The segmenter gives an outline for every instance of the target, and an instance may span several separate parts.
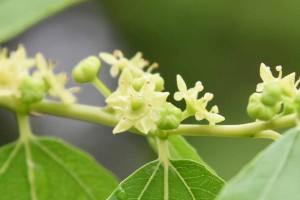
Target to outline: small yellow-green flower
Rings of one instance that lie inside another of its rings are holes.
[[[258,92],[262,92],[266,86],[266,85],[271,84],[277,84],[282,90],[284,95],[285,94],[287,96],[293,96],[295,93],[297,89],[297,85],[295,82],[295,73],[292,73],[284,77],[282,77],[282,68],[281,66],[277,66],[276,69],[279,73],[278,77],[274,77],[269,67],[262,63],[260,66],[260,75],[263,82],[258,84],[257,87],[256,91]]]
[[[26,51],[24,47],[20,45],[17,50],[17,51],[12,52],[8,55],[7,49],[0,49],[0,97],[3,96],[11,96],[20,97],[21,92],[20,94],[19,88],[22,83],[23,79],[24,79],[29,76],[29,70],[34,67],[35,62],[34,59],[28,59],[26,53]]]
[[[159,119],[156,115],[156,110],[163,106],[169,94],[168,92],[159,92],[155,91],[155,83],[153,75],[148,74],[144,76],[145,82],[143,86],[137,91],[130,83],[129,73],[126,73],[127,70],[124,70],[123,75],[120,79],[120,85],[118,89],[109,96],[106,100],[107,104],[118,113],[118,115],[121,119],[113,131],[113,133],[117,133],[125,131],[133,127],[137,129],[141,132],[147,134],[151,130],[156,130],[156,121]]]
[[[260,66],[260,75],[263,82],[258,84],[256,89],[256,93],[250,96],[247,111],[250,116],[255,119],[264,120],[269,120],[279,114],[283,114],[283,115],[292,113],[297,110],[297,106],[295,102],[296,96],[299,92],[299,88],[298,90],[297,87],[299,83],[299,78],[295,83],[295,73],[293,73],[283,76],[282,70],[282,66],[277,66],[276,69],[279,73],[277,77],[274,77],[269,67],[262,63]]]
[[[101,53],[99,54],[100,58],[108,64],[112,66],[110,72],[113,78],[114,77],[115,77],[121,73],[124,68],[129,69],[134,76],[139,76],[144,73],[143,69],[148,66],[149,63],[142,58],[142,55],[139,51],[133,58],[129,59],[125,58],[122,52],[118,50],[115,50],[113,54],[105,53]]]
[[[183,79],[180,75],[177,75],[177,86],[179,91],[177,92],[175,92],[174,97],[175,100],[179,101],[183,99],[184,99],[189,102],[191,102],[197,99],[198,95],[198,93],[202,91],[204,88],[201,82],[200,81],[196,82],[195,86],[193,88],[187,89],[187,87]]]
[[[194,109],[196,110],[195,115],[196,120],[200,121],[201,120],[206,119],[209,123],[213,125],[220,122],[224,121],[225,119],[224,117],[218,114],[219,112],[218,108],[216,105],[212,107],[210,111],[209,111],[206,109],[208,102],[212,100],[213,96],[211,93],[206,93],[203,97],[198,100],[197,101],[197,102]]]
[[[101,53],[99,54],[100,58],[108,64],[112,66],[110,72],[113,77],[116,77],[122,70],[127,63],[128,62],[126,58],[124,58],[122,52],[119,51],[115,51],[114,54],[105,53]]]
[[[39,76],[43,78],[45,82],[47,89],[48,94],[53,97],[57,97],[61,99],[63,103],[67,104],[71,104],[75,102],[77,98],[72,94],[77,91],[77,88],[73,88],[67,89],[66,90],[65,85],[67,82],[68,78],[66,73],[64,73],[54,74],[54,66],[53,64],[46,61],[42,54],[37,54],[36,57],[36,65],[37,69],[34,73],[33,75]]]
[[[135,128],[142,133],[147,134],[151,131],[155,131],[162,128],[175,128],[178,122],[174,123],[173,126],[166,126],[166,124],[171,123],[163,116],[166,112],[162,112],[162,108],[165,107],[169,93],[167,92],[162,92],[164,85],[164,79],[157,73],[151,74],[153,69],[157,68],[158,65],[155,63],[149,66],[148,61],[144,60],[141,53],[137,53],[132,59],[126,59],[120,51],[115,51],[114,54],[100,53],[100,58],[112,66],[111,71],[112,76],[120,75],[117,89],[105,100],[108,106],[115,111],[116,115],[120,120],[119,122],[113,131],[113,133],[118,133],[123,132],[131,128]]]
[[[5,96],[12,97],[26,104],[30,104],[38,102],[42,100],[46,94],[55,97],[59,97],[64,103],[68,104],[72,103],[76,100],[74,96],[70,90],[65,89],[64,85],[65,85],[67,78],[65,74],[63,73],[56,75],[53,71],[54,65],[46,61],[44,57],[40,54],[36,54],[36,58],[28,58],[24,47],[20,45],[17,50],[10,53],[5,49],[0,49],[0,97]]]
[[[196,82],[195,86],[193,88],[187,89],[186,83],[184,82],[183,78],[179,75],[177,75],[177,86],[179,91],[174,94],[174,99],[178,101],[184,99],[186,103],[186,111],[184,112],[186,116],[184,116],[185,118],[191,116],[191,115],[195,115],[196,120],[200,121],[201,120],[206,119],[211,124],[215,124],[220,122],[226,119],[222,116],[218,114],[218,110],[217,106],[213,106],[211,110],[209,112],[206,107],[209,101],[213,100],[213,94],[209,93],[205,93],[203,97],[199,99],[198,98],[198,93],[202,91],[204,88],[201,82],[200,81]]]

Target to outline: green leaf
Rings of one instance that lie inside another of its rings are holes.
[[[300,128],[296,128],[287,132],[279,141],[275,142],[260,154],[252,161],[234,178],[227,185],[222,191],[218,199],[219,200],[284,200],[282,199],[291,200],[298,200],[300,196],[300,175],[299,171],[300,163]]]
[[[198,154],[196,150],[188,143],[184,137],[177,135],[173,136],[169,136],[167,141],[169,150],[170,157],[175,160],[178,159],[183,159],[192,160],[197,162],[203,165],[211,171],[214,172],[214,170],[206,163],[203,160]],[[148,141],[150,144],[150,145],[154,150],[157,154],[157,143],[155,139],[150,137],[148,137]]]
[[[164,163],[157,160],[147,164],[142,167],[121,183],[114,193],[107,200],[117,200],[134,199],[143,200],[147,199],[172,200],[176,199],[185,200],[213,200],[225,182],[209,171],[202,165],[196,162],[189,160],[172,160],[168,163],[168,167],[166,169]]]
[[[36,137],[25,142],[19,141],[1,148],[0,153],[0,188],[1,200],[90,200],[99,200],[106,199],[111,192],[116,188],[118,183],[113,175],[105,169],[97,164],[93,158],[79,150],[58,140],[52,139],[40,139]]]
[[[35,24],[40,21],[72,5],[77,4],[85,0],[0,0],[0,43],[11,39],[27,29]]]

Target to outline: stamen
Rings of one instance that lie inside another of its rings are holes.
[[[213,94],[211,93],[205,93],[204,98],[204,100],[209,101],[211,101],[213,98]]]
[[[281,79],[282,77],[282,66],[278,65],[280,66],[276,66],[276,71],[278,71],[279,72],[278,79]]]
[[[158,68],[159,64],[158,66],[158,63],[154,63],[150,66],[149,67],[147,70],[147,73],[151,73],[154,69]]]
[[[197,81],[195,85],[195,88],[197,92],[201,92],[204,88],[201,82],[199,81]]]
[[[214,113],[219,113],[219,110],[217,106],[215,105],[211,108],[211,112]]]
[[[123,53],[119,50],[115,50],[113,53],[114,56],[116,57],[123,58]]]

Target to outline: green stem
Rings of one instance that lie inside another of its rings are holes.
[[[92,81],[92,84],[105,96],[103,97],[108,97],[111,93],[111,92],[108,88],[100,79],[96,78]]]
[[[260,121],[249,123],[237,125],[192,125],[186,124],[180,125],[177,129],[173,130],[166,131],[167,135],[176,135],[199,136],[207,136],[230,137],[241,137],[264,138],[275,139],[280,138],[278,134],[274,132],[261,132],[273,129],[286,128],[290,127],[295,126],[298,118],[296,114],[292,114],[285,116],[268,121]],[[41,113],[59,116],[91,122],[110,126],[114,127],[118,123],[118,119],[114,115],[109,113],[98,107],[94,106],[90,106],[77,104],[66,106],[64,104],[48,101],[44,101],[31,107],[31,111]]]
[[[231,137],[255,137],[258,133],[266,130],[284,128],[291,127],[296,125],[297,118],[297,114],[292,114],[268,121],[260,121],[249,123],[237,125],[181,125],[175,130],[171,130],[166,133],[169,135],[177,135],[198,136],[208,136]],[[274,132],[268,132],[268,134],[261,134],[261,138],[269,138],[271,139],[278,138],[278,134]]]
[[[21,113],[17,113],[16,115],[19,128],[20,140],[22,142],[26,143],[29,139],[33,137],[29,121],[29,117],[25,114]]]
[[[157,142],[158,150],[159,160],[160,160],[166,164],[169,162],[169,151],[167,141],[166,139],[158,138],[157,136]]]
[[[159,160],[164,163],[164,200],[168,200],[169,198],[168,193],[169,195],[169,177],[168,179],[169,171],[169,151],[167,141],[166,139],[158,138],[157,139],[157,143],[159,156]]]
[[[182,116],[182,121],[186,119],[191,116],[193,115],[189,112],[190,111],[186,109],[186,110],[183,111]]]
[[[54,115],[69,118],[96,123],[110,126],[114,127],[118,122],[118,119],[114,117],[115,116],[111,114],[98,107],[94,106],[83,105],[79,104],[75,104],[67,106],[60,103],[58,103],[50,101],[43,101],[43,102],[36,104],[31,107],[31,111],[50,115]]]
[[[26,155],[27,170],[29,183],[30,183],[30,189],[31,199],[33,200],[37,200],[35,183],[35,177],[33,168],[32,163],[33,163],[32,154],[32,150],[30,146],[30,139],[34,137],[31,130],[29,119],[28,115],[25,113],[16,113],[18,125],[19,127],[20,139],[19,141],[24,144]]]

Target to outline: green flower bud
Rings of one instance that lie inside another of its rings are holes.
[[[85,83],[93,81],[97,76],[99,72],[101,65],[101,63],[99,59],[95,56],[89,56],[78,63],[73,70],[73,77],[75,81],[81,83]]]
[[[266,85],[263,92],[261,99],[262,103],[266,105],[267,106],[273,106],[280,101],[281,101],[282,92],[280,87],[279,85],[275,83],[271,83],[271,84]]]
[[[249,104],[252,103],[256,103],[261,101],[261,98],[262,94],[260,93],[254,93],[250,96],[249,100]]]
[[[282,114],[283,113],[285,115],[287,115],[293,113],[294,113],[295,109],[295,104],[293,103],[289,103],[285,102],[284,105]]]
[[[273,106],[279,101],[275,98],[274,98],[271,96],[267,94],[263,94],[261,100],[262,103],[267,106]]]
[[[130,102],[131,110],[134,111],[139,111],[141,109],[145,106],[145,101],[144,97],[140,96],[135,96],[131,98]]]
[[[154,82],[155,80],[155,91],[162,91],[164,88],[164,79],[158,75],[153,77],[155,78]]]
[[[43,100],[46,90],[46,88],[43,80],[36,79],[27,77],[22,82],[21,86],[19,88],[20,93],[21,91],[21,96],[20,100],[24,103],[27,104],[31,104],[39,102],[42,100]]]
[[[277,114],[282,110],[282,103],[280,102],[271,107],[274,113]]]
[[[136,92],[139,92],[142,87],[143,87],[145,83],[145,79],[143,78],[136,78],[138,79],[134,79],[132,82],[132,86]]]
[[[182,111],[178,108],[173,105],[174,104],[169,103],[165,103],[163,106],[157,113],[159,115],[159,119],[156,123],[158,128],[159,128],[163,130],[168,130],[175,129],[180,125],[182,117]]]
[[[281,109],[281,103],[277,103],[273,106],[267,106],[265,105],[261,102],[249,102],[247,109],[248,115],[252,118],[266,121],[272,119],[275,115],[279,113]]]
[[[263,104],[259,103],[250,103],[249,105],[248,103],[247,111],[249,116],[254,119],[257,119],[266,121],[272,119],[276,113],[273,112],[272,108],[268,107]]]

